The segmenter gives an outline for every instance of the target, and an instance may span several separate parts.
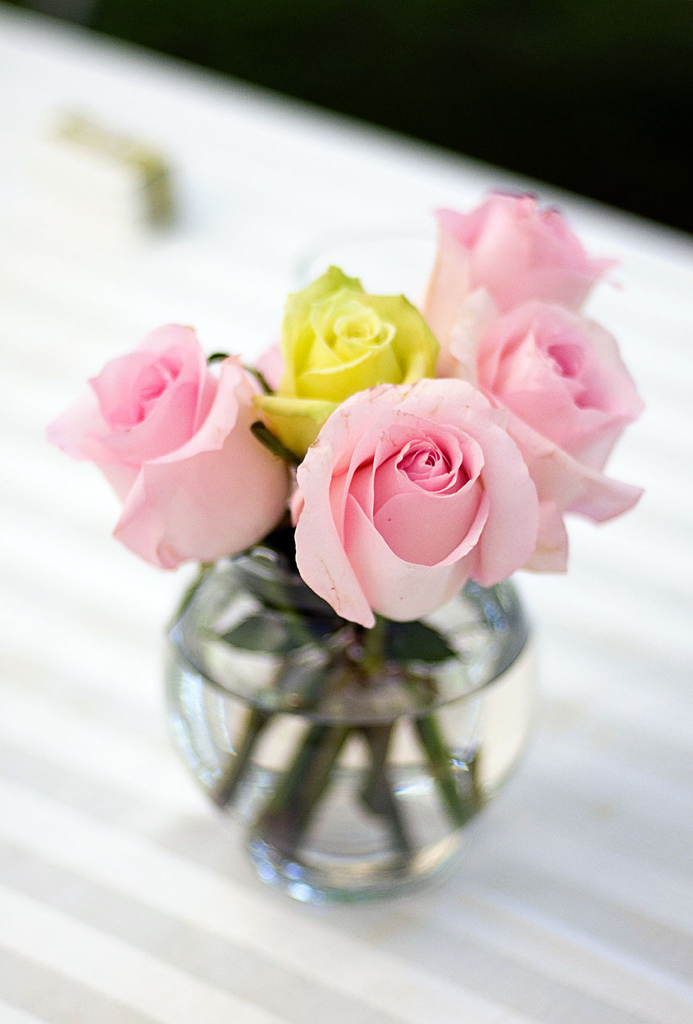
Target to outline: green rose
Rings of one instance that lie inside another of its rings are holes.
[[[339,268],[333,267],[302,291],[288,297],[282,329],[281,346],[284,363],[284,373],[277,394],[254,398],[257,406],[263,410],[273,433],[295,454],[302,457],[315,439],[323,423],[339,404],[353,394],[382,383],[407,384],[434,375],[439,345],[418,310],[402,296],[375,296],[364,293],[360,281],[346,276]]]

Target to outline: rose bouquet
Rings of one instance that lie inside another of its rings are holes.
[[[257,753],[280,715],[303,714],[305,724],[279,768],[253,787],[252,832],[254,848],[277,849],[294,868],[350,744],[357,738],[363,750],[356,796],[360,810],[381,822],[391,838],[392,859],[402,873],[419,851],[394,774],[397,722],[408,708],[414,736],[443,812],[457,829],[484,803],[484,787],[475,774],[479,749],[460,750],[446,737],[436,710],[447,698],[451,679],[472,671],[466,630],[450,630],[445,611],[461,592],[473,596],[497,642],[505,580],[518,569],[565,571],[568,542],[563,518],[571,512],[602,522],[629,510],[642,492],[603,474],[605,463],[624,426],[636,419],[643,407],[611,335],[580,312],[585,299],[611,262],[591,259],[556,210],[541,211],[532,197],[494,194],[470,214],[440,211],[438,252],[421,311],[403,296],[371,295],[335,266],[287,301],[280,341],[253,368],[222,352],[206,357],[192,327],[166,326],[151,333],[132,353],[108,362],[83,399],[50,426],[48,438],[71,456],[98,464],[124,505],[114,535],[144,559],[169,570],[190,559],[202,563],[173,626],[187,642],[185,661],[191,674],[222,676],[222,688],[250,693],[242,724],[206,781],[218,805],[225,805],[253,780]],[[351,718],[332,713],[349,704]]]

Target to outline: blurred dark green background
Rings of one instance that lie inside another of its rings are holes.
[[[467,0],[168,0],[24,0],[24,5],[75,20],[93,28],[454,149],[693,232],[693,0]]]

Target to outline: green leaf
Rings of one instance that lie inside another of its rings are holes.
[[[439,663],[458,656],[439,632],[419,621],[411,622],[389,622],[384,645],[384,656],[387,661],[404,662],[418,661],[429,663]]]
[[[262,421],[256,421],[251,426],[251,431],[258,441],[264,445],[267,449],[287,462],[292,465],[299,465],[301,460],[282,443],[268,428]]]
[[[219,352],[215,352],[207,357],[207,362],[209,366],[217,362],[223,361],[224,359],[228,358],[228,353]]]
[[[251,614],[227,633],[220,638],[235,647],[250,651],[279,655],[288,653],[308,644],[320,643],[330,632],[330,624],[316,620],[310,620],[294,613],[265,609]]]

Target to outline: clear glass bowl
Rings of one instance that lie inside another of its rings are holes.
[[[401,890],[421,882],[449,864],[460,845],[464,827],[497,792],[516,764],[528,736],[534,688],[533,661],[526,619],[515,589],[509,581],[488,590],[470,583],[449,603],[417,623],[380,622],[371,632],[340,618],[306,586],[282,554],[265,546],[209,569],[190,595],[170,631],[167,685],[169,716],[176,744],[190,771],[212,800],[242,823],[247,849],[260,878],[301,900],[354,899]]]

